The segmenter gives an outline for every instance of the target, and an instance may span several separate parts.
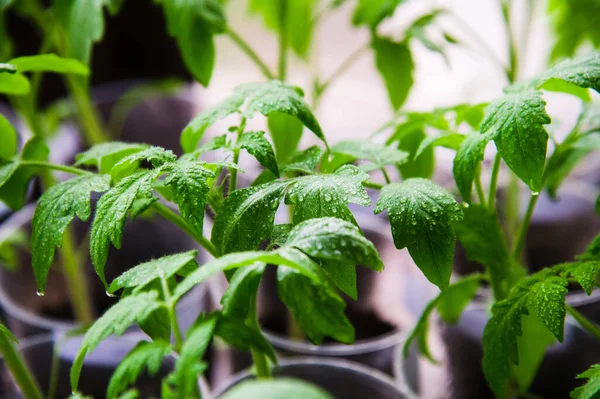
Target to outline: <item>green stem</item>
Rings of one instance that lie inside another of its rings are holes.
[[[279,0],[281,5],[280,9],[279,22],[280,31],[279,29],[279,50],[278,73],[278,77],[280,81],[285,81],[287,76],[287,61],[288,39],[287,25],[288,9],[288,0]]]
[[[533,195],[533,193],[530,198],[525,216],[521,225],[519,231],[518,237],[514,247],[513,254],[514,260],[519,261],[521,256],[521,254],[525,241],[527,233],[535,207],[540,194]]]
[[[479,201],[482,206],[486,207],[486,201],[484,192],[480,176],[478,176],[475,180],[476,189],[478,194]]]
[[[79,111],[79,116],[83,129],[83,134],[88,145],[93,145],[109,141],[109,137],[104,131],[97,111],[90,101],[88,90],[84,87],[82,78],[78,78],[68,75],[65,79],[68,88]]]
[[[81,323],[85,325],[90,325],[95,319],[94,314],[88,294],[86,280],[82,268],[82,264],[76,254],[76,251],[71,231],[67,229],[63,239],[63,245],[60,252],[64,275],[67,282],[67,287],[69,291],[71,302],[76,319]]]
[[[20,353],[18,352],[13,343],[8,341],[5,337],[0,340],[0,345],[4,363],[8,366],[8,368],[16,383],[19,387],[24,398],[29,399],[43,399],[43,396],[38,386]]]
[[[495,204],[497,192],[498,178],[502,159],[500,153],[498,152],[495,157],[492,172],[490,183],[489,194],[488,199],[489,209],[493,212],[495,212]]]
[[[518,74],[518,52],[514,36],[510,19],[510,8],[507,0],[501,0],[501,5],[503,18],[506,29],[507,38],[509,50],[509,66],[507,72],[507,78],[511,84],[515,82],[517,78]]]
[[[183,344],[183,338],[177,319],[175,309],[175,304],[172,300],[172,296],[166,279],[164,275],[159,271],[160,275],[160,279],[163,293],[165,300],[175,340],[175,350],[179,352]]]
[[[225,33],[255,64],[259,68],[262,73],[267,79],[271,80],[275,79],[275,75],[271,72],[269,68],[262,60],[254,50],[250,47],[248,43],[241,38],[238,34],[229,27],[227,27]]]
[[[382,167],[381,170],[385,179],[385,180],[387,184],[391,184],[391,180],[389,175],[386,170],[385,167]]]
[[[364,187],[379,190],[383,189],[384,186],[380,184],[370,181],[363,181],[362,184]]]
[[[251,352],[252,358],[255,366],[258,379],[271,379],[271,369],[268,362],[267,358],[265,354],[259,351],[252,349]],[[250,300],[251,301],[250,306],[249,312],[246,320],[246,324],[250,327],[252,327],[260,331],[260,326],[258,321],[257,312],[257,298],[255,293]]]
[[[50,162],[38,161],[20,161],[18,165],[25,166],[38,167],[46,169],[54,170],[69,173],[75,175],[85,175],[92,173],[87,171],[73,167],[63,165],[48,163]]]
[[[334,81],[345,73],[366,51],[370,49],[370,43],[365,43],[360,47],[348,56],[330,76],[329,78],[325,79],[323,83],[319,84],[319,89],[315,96],[318,99]]]
[[[237,138],[236,145],[233,151],[234,155],[233,160],[234,165],[238,165],[239,161],[240,150],[237,145],[241,138],[244,133],[247,121],[246,117],[242,117],[240,124],[237,130]],[[230,175],[229,194],[230,194],[237,189],[237,180],[238,170],[235,168],[230,168]]]
[[[580,326],[596,339],[600,341],[600,327],[593,322],[588,319],[582,314],[578,311],[569,305],[566,305],[566,311],[577,321]]]
[[[214,257],[218,257],[217,251],[213,244],[207,239],[203,236],[198,234],[193,230],[189,226],[183,218],[177,214],[172,210],[163,204],[156,202],[153,205],[154,209],[164,218],[172,223],[183,231],[191,237],[205,249]]]

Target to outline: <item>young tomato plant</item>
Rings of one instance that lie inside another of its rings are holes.
[[[414,179],[383,188],[376,211],[388,207],[396,247],[406,247],[427,278],[443,291],[427,307],[405,346],[405,351],[416,338],[422,353],[432,359],[427,343],[428,317],[436,309],[444,322],[456,322],[483,282],[489,282],[493,292],[493,307],[483,335],[483,371],[492,390],[500,398],[527,391],[540,364],[546,347],[556,341],[562,342],[566,312],[570,314],[595,337],[600,337],[598,327],[564,302],[570,283],[579,286],[589,295],[595,286],[600,264],[597,254],[598,238],[586,252],[571,263],[557,265],[527,276],[521,258],[525,239],[539,194],[545,188],[553,195],[565,177],[583,157],[593,150],[589,140],[597,135],[599,126],[593,122],[598,110],[592,106],[584,106],[578,124],[562,143],[558,143],[554,153],[547,158],[546,149],[549,136],[544,126],[550,123],[542,90],[560,91],[589,98],[586,88],[600,91],[600,53],[594,52],[562,62],[531,79],[508,86],[504,95],[486,106],[482,120],[479,116],[470,122],[462,116],[465,106],[440,110],[429,115],[426,124],[434,124],[437,118],[446,119],[446,128],[457,129],[456,122],[470,124],[476,131],[460,137],[448,132],[432,137],[428,144],[455,142],[454,177],[464,205],[461,209],[445,202],[450,200],[421,190],[422,197],[413,195]],[[514,237],[506,236],[495,203],[500,165],[502,161],[531,191],[527,210]],[[485,266],[486,273],[472,275],[450,284],[455,234],[466,251],[468,258]],[[481,182],[481,165],[486,147],[492,140],[498,151],[487,194]],[[396,120],[396,131],[390,140],[401,134],[409,115]],[[537,359],[521,366],[519,358]],[[449,205],[452,210],[449,217],[439,218],[440,211],[448,215]],[[594,377],[592,370],[582,376]],[[576,397],[587,397],[579,390]],[[481,110],[479,105],[470,111]],[[573,154],[580,147],[581,153]],[[511,246],[504,237],[510,238]]]

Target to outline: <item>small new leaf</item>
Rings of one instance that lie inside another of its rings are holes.
[[[477,175],[478,168],[484,157],[485,149],[490,139],[489,135],[472,132],[463,140],[459,147],[453,162],[453,173],[458,188],[465,203],[471,203],[471,198],[473,183]]]
[[[278,81],[274,80],[262,83],[250,83],[239,86],[234,90],[234,94],[216,106],[200,114],[189,123],[182,133],[181,144],[185,152],[191,152],[195,150],[205,130],[216,121],[234,113],[238,113],[248,118],[252,118],[257,112],[265,116],[275,112],[283,113],[297,118],[310,130],[327,145],[326,140],[320,126],[308,105],[295,87],[286,85]]]
[[[452,195],[445,190],[426,179],[414,178],[406,181],[385,186],[382,191],[374,212],[379,213],[387,208],[392,230],[395,246],[399,249],[407,247],[414,261],[429,280],[443,290],[448,286],[451,273],[455,244],[455,234],[452,223],[462,218],[462,211]]]
[[[529,90],[506,93],[499,99],[491,103],[486,109],[486,115],[481,127],[482,133],[489,133],[495,142],[502,157],[511,170],[534,192],[539,192],[541,188],[547,148],[548,134],[543,125],[551,122],[550,118],[547,114],[545,108],[546,104],[539,91]]]
[[[397,43],[387,39],[375,37],[372,42],[372,47],[375,53],[375,59],[377,68],[383,78],[393,110],[398,110],[406,100],[414,82],[413,73],[414,65],[410,48],[407,42]]]
[[[586,371],[576,376],[581,379],[589,379],[583,386],[577,388],[571,392],[570,397],[573,399],[592,399],[596,397],[600,391],[600,365],[593,365]]]
[[[275,214],[283,196],[288,183],[279,181],[237,190],[228,196],[215,218],[212,234],[212,242],[221,254],[249,250],[256,250],[261,242],[269,237],[273,227]]]
[[[122,288],[132,288],[134,294],[148,284],[157,279],[166,280],[180,273],[181,269],[191,270],[195,270],[198,266],[194,260],[197,254],[197,250],[193,250],[183,253],[165,256],[139,265],[128,270],[115,279],[111,284],[108,291],[113,293]]]
[[[110,173],[115,164],[116,164],[124,158],[128,156],[142,151],[148,148],[149,145],[137,143],[112,142],[108,143],[103,143],[93,146],[88,150],[77,155],[75,166],[91,166],[96,168],[101,173]]]
[[[366,189],[362,186],[362,182],[368,180],[369,175],[352,165],[345,165],[332,174],[322,174],[300,177],[294,180],[285,198],[285,203],[289,205],[295,205],[293,217],[294,225],[311,218],[330,217],[335,217],[356,223],[348,207],[349,202],[363,206],[368,206],[372,203]]]
[[[239,148],[247,150],[261,165],[273,173],[275,176],[279,177],[279,170],[273,148],[269,142],[264,136],[264,132],[248,132],[241,137],[237,144]]]
[[[33,217],[31,242],[32,248],[32,264],[39,292],[44,292],[48,273],[54,257],[55,248],[62,246],[63,237],[67,228],[75,216],[84,221],[88,220],[91,212],[90,207],[90,198],[91,192],[104,192],[110,188],[108,175],[87,174],[78,176],[49,188],[40,198]]]
[[[370,163],[366,165],[361,165],[361,170],[368,171],[382,168],[388,165],[394,165],[398,166],[408,161],[409,154],[391,146],[364,141],[344,141],[337,143],[331,147],[331,152],[346,155],[352,158],[352,160],[360,160],[369,161]]]
[[[173,201],[178,205],[181,215],[186,221],[197,233],[202,234],[207,197],[210,189],[207,179],[215,176],[215,173],[204,167],[202,163],[191,158],[183,157],[176,162],[168,164],[162,169],[170,174],[165,180],[165,185],[170,186],[172,190],[173,197]]]
[[[137,344],[135,348],[128,353],[119,364],[111,378],[107,391],[107,399],[116,399],[132,385],[133,385],[139,376],[147,369],[149,374],[153,376],[158,372],[162,364],[163,360],[171,351],[171,347],[169,343],[161,340],[151,342],[143,341]]]
[[[77,391],[77,387],[80,374],[86,354],[91,352],[105,339],[112,334],[119,336],[124,333],[129,326],[136,322],[143,322],[152,312],[165,305],[158,301],[158,293],[155,291],[152,291],[133,296],[128,296],[122,299],[116,304],[107,310],[89,329],[86,333],[79,351],[71,369],[71,387],[73,392]]]
[[[366,25],[373,29],[382,21],[393,14],[397,6],[405,0],[359,0],[353,16],[353,20],[352,21],[355,26],[362,25]]]
[[[90,238],[90,251],[93,264],[96,271],[103,283],[107,286],[104,274],[104,268],[108,255],[109,247],[111,242],[118,250],[121,246],[122,234],[128,214],[137,197],[152,197],[152,183],[158,176],[161,170],[147,170],[143,169],[136,172],[120,181],[106,193],[102,197],[98,202]]]

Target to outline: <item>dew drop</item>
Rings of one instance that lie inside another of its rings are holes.
[[[533,196],[539,196],[540,193],[535,191],[532,191],[531,194]]]
[[[43,297],[45,296],[45,292],[42,290],[38,290],[37,289],[36,294],[39,297]]]
[[[105,293],[107,296],[108,297],[114,298],[115,296],[115,295],[111,293],[107,290],[106,289]]]
[[[466,203],[462,203],[462,206],[465,208],[469,208],[469,204],[465,202]]]

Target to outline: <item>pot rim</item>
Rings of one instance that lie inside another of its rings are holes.
[[[405,341],[407,337],[407,332],[396,329],[391,332],[370,338],[357,341],[353,344],[331,343],[323,343],[319,345],[314,345],[308,341],[297,341],[290,339],[284,335],[275,333],[265,329],[261,329],[267,340],[273,344],[276,349],[291,351],[305,355],[316,356],[325,356],[342,357],[370,353],[394,347]]]
[[[38,327],[44,330],[53,331],[68,331],[76,328],[79,324],[73,320],[69,321],[52,317],[42,316],[21,305],[18,301],[13,300],[0,286],[0,306],[7,315],[21,322]],[[18,228],[31,221],[36,205],[37,204],[33,203],[27,205],[19,211],[13,213],[0,227],[0,240],[5,230],[5,229]],[[207,297],[208,293],[207,284],[201,284],[196,286],[179,301],[176,308],[186,308],[197,302],[202,298]],[[0,283],[2,280],[2,274],[0,274]],[[137,331],[134,327],[131,331]]]
[[[394,381],[391,377],[378,370],[353,361],[342,359],[322,357],[297,357],[292,359],[285,359],[279,362],[274,368],[279,368],[293,366],[303,366],[307,367],[314,366],[323,366],[346,369],[350,369],[354,372],[361,374],[373,379],[382,384],[387,386],[391,389],[395,390],[403,395],[407,394]],[[231,376],[218,386],[217,389],[214,389],[212,398],[215,399],[227,391],[231,387],[235,385],[249,376],[251,376],[250,369],[246,369]]]

